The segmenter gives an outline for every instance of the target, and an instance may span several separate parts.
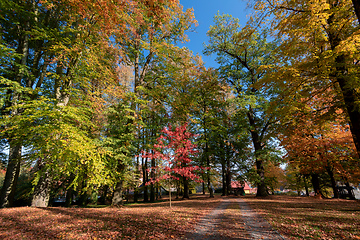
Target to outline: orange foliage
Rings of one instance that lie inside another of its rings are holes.
[[[330,108],[329,105],[330,100],[325,97],[312,97],[314,99],[307,101],[303,98],[303,104],[307,107],[301,112],[297,112],[293,114],[293,121],[287,127],[280,138],[282,144],[287,151],[287,158],[291,165],[298,166],[301,174],[323,173],[330,169],[340,180],[346,179],[352,182],[358,182],[360,178],[359,172],[360,166],[357,160],[356,149],[348,124],[344,124],[344,115],[341,110],[336,111],[336,119],[327,120],[324,117]]]

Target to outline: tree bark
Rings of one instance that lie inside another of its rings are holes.
[[[118,181],[117,182],[116,187],[115,187],[113,196],[112,201],[112,205],[114,206],[118,206],[123,204],[123,197],[122,193],[123,189],[123,182],[124,181],[120,180]]]
[[[72,186],[70,186],[67,190],[66,192],[65,207],[70,207],[72,204],[74,191],[74,187]],[[75,176],[74,174],[71,174],[70,179],[70,183],[71,185],[74,180]]]
[[[309,192],[307,183],[305,175],[303,175],[303,179],[306,193],[306,196],[310,197],[309,196]]]
[[[41,175],[39,180],[36,186],[35,185],[34,193],[32,199],[31,206],[34,207],[48,207],[50,198],[50,191],[49,189],[51,180],[50,177],[49,170],[45,168],[45,164],[43,163],[39,163],[39,170]]]
[[[334,198],[339,198],[339,195],[338,190],[336,186],[336,182],[334,176],[334,174],[331,168],[329,167],[326,168],[328,174],[329,174],[331,180],[331,184],[333,191],[334,194]]]
[[[347,63],[347,58],[343,53],[335,57],[335,69],[334,73],[336,80],[340,87],[345,105],[346,110],[349,117],[349,122],[350,128],[352,135],[356,148],[359,158],[360,156],[360,120],[360,110],[359,106],[360,98],[359,94],[357,93],[357,89],[358,85],[354,85],[349,78],[348,74]],[[330,45],[332,50],[335,51],[340,44],[341,40],[338,33],[334,33],[330,30],[333,23],[334,16],[332,14],[328,19],[329,28],[328,33]],[[358,1],[354,1],[358,4]]]
[[[226,196],[227,191],[226,186],[227,186],[226,183],[226,177],[225,168],[226,170],[225,166],[225,162],[223,161],[221,161],[222,175],[222,196]]]
[[[210,172],[208,169],[207,178],[207,186],[210,196],[210,198],[213,198],[214,197],[214,193],[211,185],[210,176]]]
[[[11,194],[11,192],[14,192],[16,188],[17,179],[19,174],[20,169],[21,155],[21,150],[22,146],[17,143],[11,142],[10,143],[9,155],[9,159],[2,190],[1,188],[0,205],[1,208],[13,206],[14,194]]]
[[[136,168],[135,172],[136,170],[135,180],[139,180],[140,172],[139,156],[137,156],[136,159]],[[137,203],[138,202],[138,198],[139,192],[138,186],[139,185],[136,185],[134,191],[134,203]],[[139,181],[135,181],[136,183],[137,184],[139,183],[137,182]]]
[[[102,191],[102,193],[99,200],[99,204],[104,205],[106,204],[108,189],[109,191],[109,187],[110,186],[107,185],[103,186]]]
[[[311,175],[312,179],[311,179],[314,191],[316,196],[320,194],[321,194],[320,187],[320,182],[318,174],[313,174]]]
[[[0,208],[13,206],[14,195],[17,183],[17,179],[19,175],[20,168],[21,154],[22,145],[13,141],[9,136],[9,155],[8,164],[3,186],[1,190],[0,199]],[[19,65],[26,66],[29,50],[29,37],[26,32],[30,26],[28,21],[23,25],[19,25],[20,31],[20,36],[18,40],[18,46],[16,52],[22,56],[17,62]],[[22,95],[16,91],[12,91],[12,99],[5,102],[5,106],[10,107],[15,107],[13,110],[9,110],[8,114],[15,116],[20,115],[22,110],[16,107]],[[20,69],[18,65],[13,66],[15,74],[14,80],[21,85],[21,82],[24,76],[24,72]]]
[[[227,155],[226,160],[226,196],[229,196],[230,195],[232,191],[231,184],[231,164],[230,159]]]
[[[354,8],[355,13],[357,17],[359,23],[360,25],[360,0],[352,0]]]
[[[147,164],[148,158],[145,158],[145,162],[143,162],[143,186],[144,192],[143,190],[144,195],[143,193],[144,198],[143,200],[144,202],[148,202],[149,201],[148,190],[148,186],[146,185],[148,178],[147,168]]]
[[[156,165],[155,158],[152,158],[151,161],[151,171],[150,176],[152,183],[151,181],[150,190],[150,202],[155,202],[155,189],[154,182],[153,182],[155,179],[155,169]],[[153,150],[150,151],[153,153]]]
[[[184,188],[183,199],[189,199],[189,185],[187,177],[183,177],[183,182]]]
[[[254,115],[252,110],[251,107],[247,113],[249,121],[250,126],[252,129],[250,130],[254,147],[255,151],[255,153],[257,173],[259,177],[259,181],[257,185],[257,192],[256,197],[261,197],[268,196],[268,195],[265,182],[265,178],[263,161],[259,155],[259,153],[262,149],[260,138],[258,133],[256,129],[256,127]]]
[[[73,198],[73,194],[74,190],[72,185],[66,192],[65,207],[70,207],[72,204]]]

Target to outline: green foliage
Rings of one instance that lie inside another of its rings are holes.
[[[140,123],[135,118],[135,114],[131,107],[134,102],[134,98],[131,94],[123,99],[118,104],[110,106],[107,111],[107,124],[105,127],[104,136],[101,143],[103,147],[106,151],[105,160],[107,172],[109,179],[113,184],[117,182],[119,178],[124,179],[129,170],[136,150],[134,146],[136,125]]]

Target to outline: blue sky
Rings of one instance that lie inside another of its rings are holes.
[[[206,33],[211,25],[213,25],[213,17],[217,14],[218,10],[220,14],[229,14],[239,19],[241,26],[245,26],[247,20],[251,10],[246,8],[247,6],[247,0],[180,0],[180,3],[184,6],[184,10],[189,8],[193,8],[194,10],[195,17],[198,22],[198,26],[195,30],[195,32],[191,32],[187,34],[190,41],[184,45],[194,52],[194,56],[198,53],[202,56],[206,67],[212,67],[216,68],[215,57],[214,55],[210,57],[202,55],[203,43],[206,43],[208,40]]]

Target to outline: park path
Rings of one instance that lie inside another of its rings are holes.
[[[270,224],[253,210],[250,207],[243,199],[239,198],[228,198],[230,199],[225,199],[214,209],[199,222],[192,233],[188,235],[186,239],[191,240],[214,240],[237,239],[241,240],[258,239],[284,240],[285,238],[273,229]],[[241,213],[241,219],[237,219],[235,220],[241,224],[239,224],[243,230],[235,229],[224,229],[224,222],[226,225],[226,209],[234,202],[238,203]],[[232,231],[238,233],[234,236],[225,236],[221,233],[227,230]]]

